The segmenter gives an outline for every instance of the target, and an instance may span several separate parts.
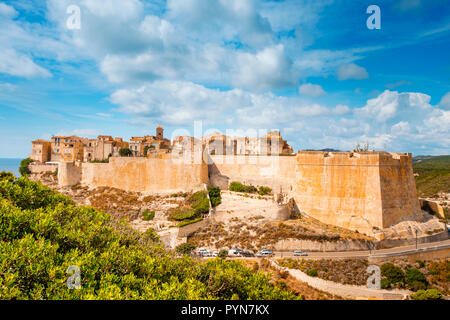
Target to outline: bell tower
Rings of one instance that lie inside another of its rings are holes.
[[[162,126],[161,125],[157,127],[156,132],[156,138],[160,140],[162,140],[164,137],[164,130]]]

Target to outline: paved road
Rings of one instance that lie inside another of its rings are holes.
[[[274,258],[279,258],[290,257],[302,259],[314,259],[327,258],[331,259],[342,258],[367,258],[371,255],[388,254],[396,253],[399,254],[410,251],[416,249],[416,245],[409,245],[407,246],[397,247],[388,249],[372,250],[370,253],[368,250],[364,251],[354,251],[332,252],[307,252],[308,256],[294,256],[292,252],[274,252],[275,255]],[[450,238],[448,240],[430,243],[418,244],[417,249],[428,249],[439,247],[439,248],[450,247]],[[236,259],[260,259],[256,257],[249,258],[240,257],[236,257]]]
[[[371,254],[373,255],[395,253],[401,253],[416,249],[415,245],[409,245],[407,246],[397,247],[388,249],[372,250],[372,252],[366,251],[355,251],[333,252],[307,252],[309,256],[303,257],[297,257],[300,258],[305,258],[309,259],[318,258],[353,258],[357,257],[366,258]],[[418,244],[417,249],[425,249],[437,247],[441,247],[450,246],[450,239],[444,241],[420,244]],[[293,257],[293,252],[274,252],[276,258],[283,257]]]

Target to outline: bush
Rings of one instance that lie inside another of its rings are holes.
[[[316,269],[308,269],[306,272],[307,275],[313,277],[317,277],[318,275],[318,273]]]
[[[385,278],[384,278],[382,279],[381,280],[381,288],[383,289],[387,289],[391,288],[391,283],[389,279]]]
[[[204,191],[199,191],[195,193],[194,193],[188,201],[195,213],[195,215],[197,215],[209,213],[210,206],[208,197],[206,192]]]
[[[147,210],[146,208],[143,212],[143,219],[144,221],[148,221],[153,220],[153,219],[155,216],[155,212],[153,211],[149,212],[148,208]]]
[[[425,266],[425,262],[422,260],[417,260],[416,262],[418,263],[419,267],[420,268],[424,268]]]
[[[181,221],[195,217],[195,215],[196,215],[194,210],[183,210],[185,211],[180,210],[176,210],[171,214],[171,218],[177,221]]]
[[[268,187],[262,186],[260,186],[258,190],[258,194],[262,196],[270,194],[272,191],[272,189]]]
[[[221,195],[220,188],[218,187],[214,187],[210,186],[212,187],[208,187],[209,196],[213,207],[216,207],[221,204]]]
[[[196,246],[190,243],[185,243],[181,244],[176,247],[176,251],[178,254],[185,255],[189,255],[191,254],[194,249],[195,251]]]
[[[394,284],[399,283],[401,286],[404,282],[405,278],[405,276],[401,268],[395,266],[394,264],[390,263],[384,263],[381,268],[381,272],[382,276],[386,279],[384,283],[386,287],[390,287],[391,284]]]
[[[230,185],[229,189],[230,191],[239,192],[250,193],[254,193],[258,192],[258,189],[255,187],[250,185],[250,186],[245,185],[239,182],[231,182]]]
[[[28,167],[33,161],[33,160],[29,158],[25,158],[27,159],[23,159],[20,163],[19,172],[20,173],[22,177],[23,176],[29,175],[31,172],[29,168]]]
[[[228,254],[228,250],[223,249],[219,251],[218,256],[218,257],[223,259],[227,258]]]
[[[1,175],[0,184],[0,298],[8,300],[138,300],[160,300],[167,299],[176,300],[230,299],[234,296],[247,300],[296,299],[296,296],[271,284],[269,276],[262,273],[252,271],[239,262],[214,259],[207,262],[200,262],[186,256],[176,259],[162,247],[155,232],[151,229],[142,234],[131,229],[127,223],[111,219],[110,215],[90,207],[75,206],[70,199],[25,178],[10,180],[10,175]],[[81,290],[67,290],[67,270],[69,266],[79,266],[81,273]]]
[[[129,148],[122,148],[119,150],[119,154],[121,157],[125,157],[132,156],[133,153],[132,152]]]
[[[414,291],[423,290],[427,288],[428,284],[428,283],[425,277],[422,272],[415,268],[409,268],[411,269],[407,269],[405,273],[405,277],[406,283],[410,289]]]
[[[201,218],[199,218],[192,220],[187,220],[182,222],[177,225],[178,229],[179,228],[195,223],[196,223],[203,220],[202,216]]]
[[[442,293],[435,289],[430,289],[428,290],[419,290],[416,292],[410,295],[410,297],[414,300],[438,300],[442,299]]]

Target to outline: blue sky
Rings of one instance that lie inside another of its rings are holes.
[[[360,1],[304,0],[287,1],[191,0],[146,1],[140,0],[12,0],[0,2],[0,157],[25,157],[29,152],[31,139],[70,134],[92,137],[102,134],[125,137],[152,134],[158,124],[164,125],[168,138],[178,134],[194,134],[194,121],[202,121],[203,134],[219,129],[224,133],[249,135],[278,128],[294,149],[327,148],[351,149],[356,143],[368,141],[374,149],[419,154],[450,154],[450,4],[443,0]],[[366,8],[373,3],[381,8],[381,30],[368,30]],[[79,6],[81,15],[80,30],[67,29],[67,8],[73,4]]]

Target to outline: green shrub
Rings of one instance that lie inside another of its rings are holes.
[[[143,212],[143,219],[144,221],[148,221],[153,220],[153,219],[155,216],[155,212],[153,211],[149,212],[148,208],[147,210],[146,208]]]
[[[227,258],[228,254],[228,250],[223,249],[219,251],[218,256],[218,257],[223,259]]]
[[[318,273],[316,269],[308,269],[306,272],[307,275],[313,277],[317,277],[318,275]]]
[[[382,278],[381,281],[381,288],[383,289],[387,289],[391,288],[391,284],[390,280],[386,278]]]
[[[27,159],[23,159],[20,163],[19,172],[20,173],[22,177],[23,176],[29,175],[31,172],[29,168],[28,167],[33,161],[33,160],[29,158],[25,158]]]
[[[425,277],[422,272],[415,268],[411,268],[406,270],[405,275],[405,280],[408,287],[414,291],[423,290],[427,288],[428,284],[428,283]]]
[[[203,220],[203,218],[202,217],[192,220],[186,220],[178,224],[177,227],[180,228],[191,224],[196,223]]]
[[[208,197],[206,191],[199,191],[195,193],[194,193],[188,201],[192,207],[196,215],[204,214],[209,213],[210,206]]]
[[[246,268],[241,262],[215,259],[205,262],[197,261],[187,256],[175,258],[161,246],[156,233],[151,228],[143,234],[133,231],[125,221],[117,221],[107,214],[90,207],[75,206],[71,200],[25,178],[11,180],[10,175],[0,175],[0,298],[7,300],[138,300],[161,300],[165,299],[176,300],[230,299],[234,296],[247,300],[297,299],[296,296],[271,284],[269,276]],[[81,273],[81,290],[68,290],[66,282],[68,278],[67,272],[68,266],[79,266]]]
[[[181,244],[176,247],[176,251],[178,254],[185,255],[189,255],[191,254],[194,249],[195,251],[196,246],[190,243],[185,243]]]
[[[430,289],[428,290],[419,290],[416,292],[410,295],[410,297],[414,300],[438,300],[442,299],[442,293],[435,289]]]
[[[209,196],[213,207],[216,207],[221,204],[221,194],[220,189],[219,187],[215,187],[212,186],[208,187]]]
[[[239,182],[231,182],[230,185],[229,190],[235,192],[254,193],[258,192],[258,190],[256,187],[252,186],[248,186],[243,184]]]
[[[272,191],[272,189],[268,187],[262,186],[260,186],[258,190],[258,194],[262,196],[270,194]]]
[[[419,267],[420,268],[424,268],[425,266],[425,262],[422,260],[417,260],[416,262],[418,263]]]
[[[125,157],[132,156],[133,153],[132,152],[129,148],[122,148],[119,150],[119,154],[121,157]]]
[[[384,263],[381,268],[381,272],[382,276],[386,279],[384,282],[389,288],[391,284],[395,284],[398,283],[401,285],[403,284],[405,280],[405,276],[401,268],[395,266],[394,264],[390,263]]]
[[[194,210],[190,209],[192,210],[176,210],[171,214],[171,218],[177,221],[181,221],[195,217],[196,214]]]

